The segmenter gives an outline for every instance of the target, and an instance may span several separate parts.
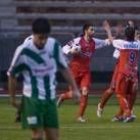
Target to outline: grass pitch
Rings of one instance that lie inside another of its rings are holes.
[[[64,102],[64,104],[59,108],[58,108],[60,124],[60,140],[140,140],[140,105],[137,103],[135,106],[135,113],[137,117],[137,119],[132,123],[120,123],[116,122],[114,123],[110,121],[113,116],[117,111],[118,107],[116,103],[112,100],[109,103],[106,107],[102,118],[97,118],[96,115],[96,107],[98,100],[98,98],[91,98],[87,109],[85,115],[87,122],[82,124],[77,122],[76,119],[76,114],[78,109],[78,105],[77,105],[73,102]],[[9,105],[8,100],[6,99],[1,99],[0,97],[0,140],[30,140],[30,135],[31,135],[30,131],[21,129],[20,124],[18,124],[14,122],[15,116],[15,109]]]

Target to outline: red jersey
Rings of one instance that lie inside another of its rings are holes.
[[[74,66],[78,68],[79,70],[77,71],[81,72],[85,72],[90,70],[90,64],[92,56],[95,50],[95,43],[93,39],[92,39],[88,42],[82,37],[79,42],[80,47],[81,45],[81,50],[78,54],[74,54],[72,59],[70,63],[70,67],[73,67]]]
[[[63,53],[67,56],[71,58],[69,64],[71,69],[75,76],[76,75],[80,75],[80,73],[87,72],[91,71],[90,70],[90,65],[91,59],[94,53],[95,49],[101,48],[105,46],[109,45],[109,41],[108,40],[104,40],[93,38],[91,38],[91,40],[87,42],[84,38],[85,37],[78,37],[71,41],[63,47]],[[79,47],[80,45],[80,49],[79,53],[75,54],[73,54],[69,55],[69,53],[72,47],[73,48],[78,46]]]

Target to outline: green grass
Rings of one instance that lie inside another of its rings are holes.
[[[118,108],[117,104],[112,104],[113,100],[111,100],[105,110],[103,116],[104,117],[100,119],[96,117],[96,104],[98,100],[98,97],[93,100],[91,99],[85,114],[86,119],[87,117],[87,122],[83,124],[76,122],[76,113],[79,107],[71,102],[66,102],[58,109],[59,113],[60,125],[60,140],[139,140],[140,138],[140,107],[138,103],[135,107],[135,113],[137,117],[136,121],[132,123],[114,123],[110,121],[112,117],[116,112]],[[0,140],[30,140],[30,131],[21,129],[19,124],[14,123],[15,111],[15,109],[10,106],[7,100],[3,99],[0,99]]]

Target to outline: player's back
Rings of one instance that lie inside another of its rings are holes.
[[[130,41],[118,40],[118,41],[117,43],[117,39],[116,42],[113,43],[114,46],[120,49],[120,54],[119,65],[119,69],[118,71],[128,75],[133,72],[136,71],[137,71],[138,67],[137,69],[138,65],[137,67],[138,63],[138,57],[140,46],[139,42],[134,41]]]
[[[125,50],[121,50],[120,53],[120,57],[119,68],[119,72],[121,72],[125,74],[127,74],[131,73],[135,71],[137,71],[138,59],[138,50],[127,49]]]

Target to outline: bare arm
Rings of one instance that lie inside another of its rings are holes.
[[[111,44],[113,40],[113,38],[110,25],[108,21],[106,19],[103,23],[103,27],[107,34],[108,38],[110,41]]]
[[[10,75],[9,77],[8,75],[8,92],[10,96],[10,101],[13,106],[17,108],[19,107],[16,101],[16,97],[15,96],[16,92],[17,80],[16,78]]]

